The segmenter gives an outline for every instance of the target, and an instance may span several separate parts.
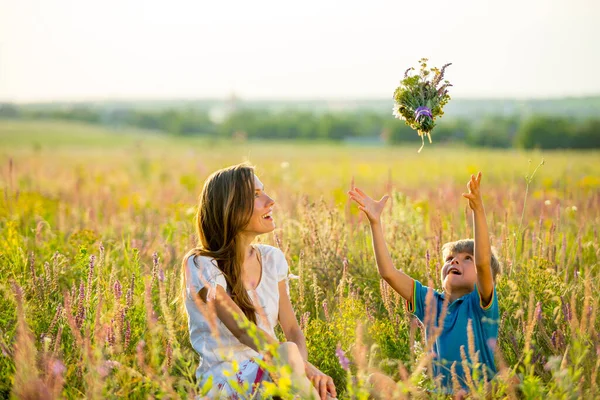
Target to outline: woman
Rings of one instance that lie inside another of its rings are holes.
[[[225,396],[237,399],[237,391],[247,383],[244,396],[255,393],[261,382],[272,378],[258,365],[257,360],[270,358],[270,354],[260,354],[267,344],[277,348],[275,360],[290,365],[295,386],[303,397],[313,396],[323,399],[336,396],[333,380],[308,362],[305,338],[297,322],[288,294],[288,265],[282,252],[273,246],[252,244],[256,236],[274,231],[275,225],[272,214],[274,202],[265,192],[263,185],[255,175],[252,167],[242,164],[217,171],[206,180],[200,196],[197,218],[197,231],[201,243],[184,257],[185,306],[189,319],[190,338],[192,345],[202,358],[197,374],[201,387],[211,376],[213,381],[212,397]],[[288,341],[279,345],[273,329],[278,322]],[[258,331],[259,343],[254,341],[252,330]],[[231,378],[239,384],[231,385]]]

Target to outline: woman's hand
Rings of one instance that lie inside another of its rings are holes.
[[[308,362],[305,362],[305,369],[307,376],[319,393],[321,400],[326,400],[328,392],[330,397],[336,398],[337,396],[336,389],[332,378],[318,370],[315,366]]]

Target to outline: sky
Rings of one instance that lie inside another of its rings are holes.
[[[300,1],[158,0],[0,0],[0,101],[22,102],[127,99],[191,99],[228,97],[233,93],[243,99],[390,98],[407,67],[418,66],[419,58],[428,57],[431,67],[453,62],[446,75],[453,85],[450,95],[464,98],[547,98],[600,94],[600,0],[503,0],[357,1],[304,0]]]

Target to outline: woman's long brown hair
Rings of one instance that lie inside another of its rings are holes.
[[[185,280],[185,270],[187,261],[190,256],[206,256],[214,259],[226,280],[231,298],[240,308],[249,320],[256,324],[256,309],[244,286],[242,279],[242,268],[245,251],[241,242],[239,233],[248,225],[254,209],[254,168],[244,163],[219,170],[214,173],[206,180],[199,198],[199,204],[196,216],[196,225],[199,242],[198,246],[187,253],[183,260],[183,272]]]

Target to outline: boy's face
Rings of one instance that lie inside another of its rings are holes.
[[[473,290],[477,280],[476,270],[473,255],[465,252],[458,253],[445,253],[445,262],[442,269],[442,285],[445,291],[449,293],[456,292],[463,292],[468,293]]]

